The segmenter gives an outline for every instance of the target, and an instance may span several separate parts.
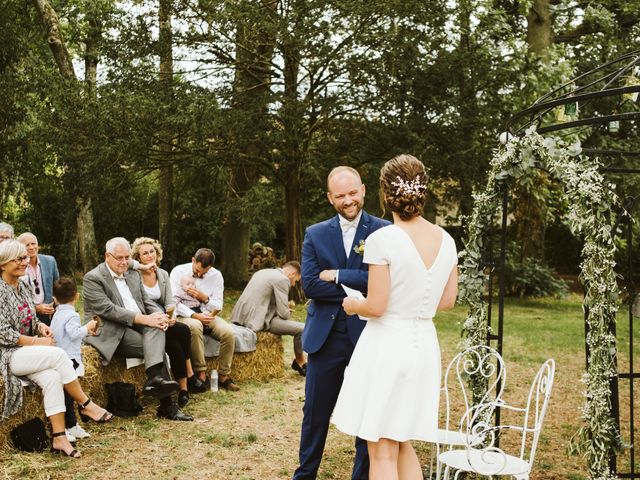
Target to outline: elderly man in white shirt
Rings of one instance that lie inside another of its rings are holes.
[[[235,338],[233,330],[230,324],[217,315],[223,308],[224,281],[221,272],[213,267],[215,256],[209,248],[201,248],[195,254],[191,262],[176,266],[171,272],[170,279],[172,290],[176,296],[176,311],[179,321],[189,326],[191,333],[191,358],[194,371],[203,382],[206,378],[206,365],[204,349],[204,334],[208,334],[220,342],[220,349],[218,358],[219,386],[224,389],[236,392],[239,388],[230,376],[233,354],[235,347]],[[195,286],[188,288],[183,292],[201,303],[196,307],[189,307],[180,302],[180,295],[183,291],[182,282],[185,277],[194,278]]]
[[[85,275],[83,292],[85,320],[89,321],[96,315],[100,317],[102,325],[95,336],[86,337],[85,343],[95,346],[107,364],[115,356],[144,358],[147,380],[142,392],[157,397],[160,401],[157,416],[172,420],[190,421],[194,418],[182,412],[172,397],[172,393],[178,392],[178,383],[169,379],[164,364],[165,340],[165,331],[173,320],[168,317],[157,304],[149,299],[143,287],[139,272],[128,269],[131,258],[131,247],[127,240],[121,237],[114,237],[106,243],[105,261]]]

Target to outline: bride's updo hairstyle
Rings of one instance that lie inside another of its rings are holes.
[[[402,220],[408,220],[422,214],[425,206],[427,177],[426,171],[422,162],[413,156],[406,154],[401,154],[386,162],[380,171],[380,196],[383,209],[397,213]]]

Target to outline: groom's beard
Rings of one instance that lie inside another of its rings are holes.
[[[342,206],[339,208],[334,206],[339,214],[347,220],[351,221],[355,219],[361,211],[363,206],[363,202],[354,201],[347,207]]]

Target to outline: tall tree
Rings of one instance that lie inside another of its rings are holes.
[[[159,239],[168,254],[169,264],[175,263],[173,256],[175,249],[173,243],[172,227],[174,184],[174,167],[170,157],[173,147],[173,135],[167,121],[159,137],[160,162],[158,196]],[[162,101],[164,108],[168,112],[172,104],[173,76],[173,37],[172,22],[173,0],[159,0],[159,38],[158,43],[160,60],[159,71],[160,89]]]
[[[77,242],[82,270],[87,271],[94,267],[97,262],[98,254],[96,244],[90,193],[83,188],[79,176],[75,176],[75,168],[70,168],[66,175],[71,178],[70,185],[76,185],[76,230]],[[62,36],[58,15],[48,0],[33,0],[34,5],[45,27],[48,43],[59,71],[66,83],[73,98],[77,98],[81,93],[80,86],[73,67],[72,59],[67,49]],[[95,80],[95,67],[98,63],[94,50],[86,58],[87,67],[86,72],[87,84],[91,85],[90,89],[94,90]],[[90,23],[90,34],[86,39],[92,50],[95,46],[95,37],[100,35],[97,21],[95,17]]]
[[[233,136],[233,148],[237,156],[235,164],[232,168],[229,186],[229,199],[226,206],[226,214],[222,230],[222,272],[225,278],[225,282],[232,286],[239,287],[245,284],[248,278],[248,255],[250,239],[250,226],[238,206],[259,178],[256,163],[267,156],[266,145],[263,139],[270,126],[268,113],[271,79],[271,64],[276,40],[273,25],[273,13],[277,2],[273,0],[261,0],[255,3],[244,0],[239,3],[241,15],[236,18],[234,75],[231,114],[235,120],[236,132]]]

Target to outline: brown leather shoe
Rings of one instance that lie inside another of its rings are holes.
[[[240,389],[238,385],[234,383],[233,379],[231,377],[227,377],[224,381],[220,381],[219,383],[219,387],[229,391],[239,391]]]

